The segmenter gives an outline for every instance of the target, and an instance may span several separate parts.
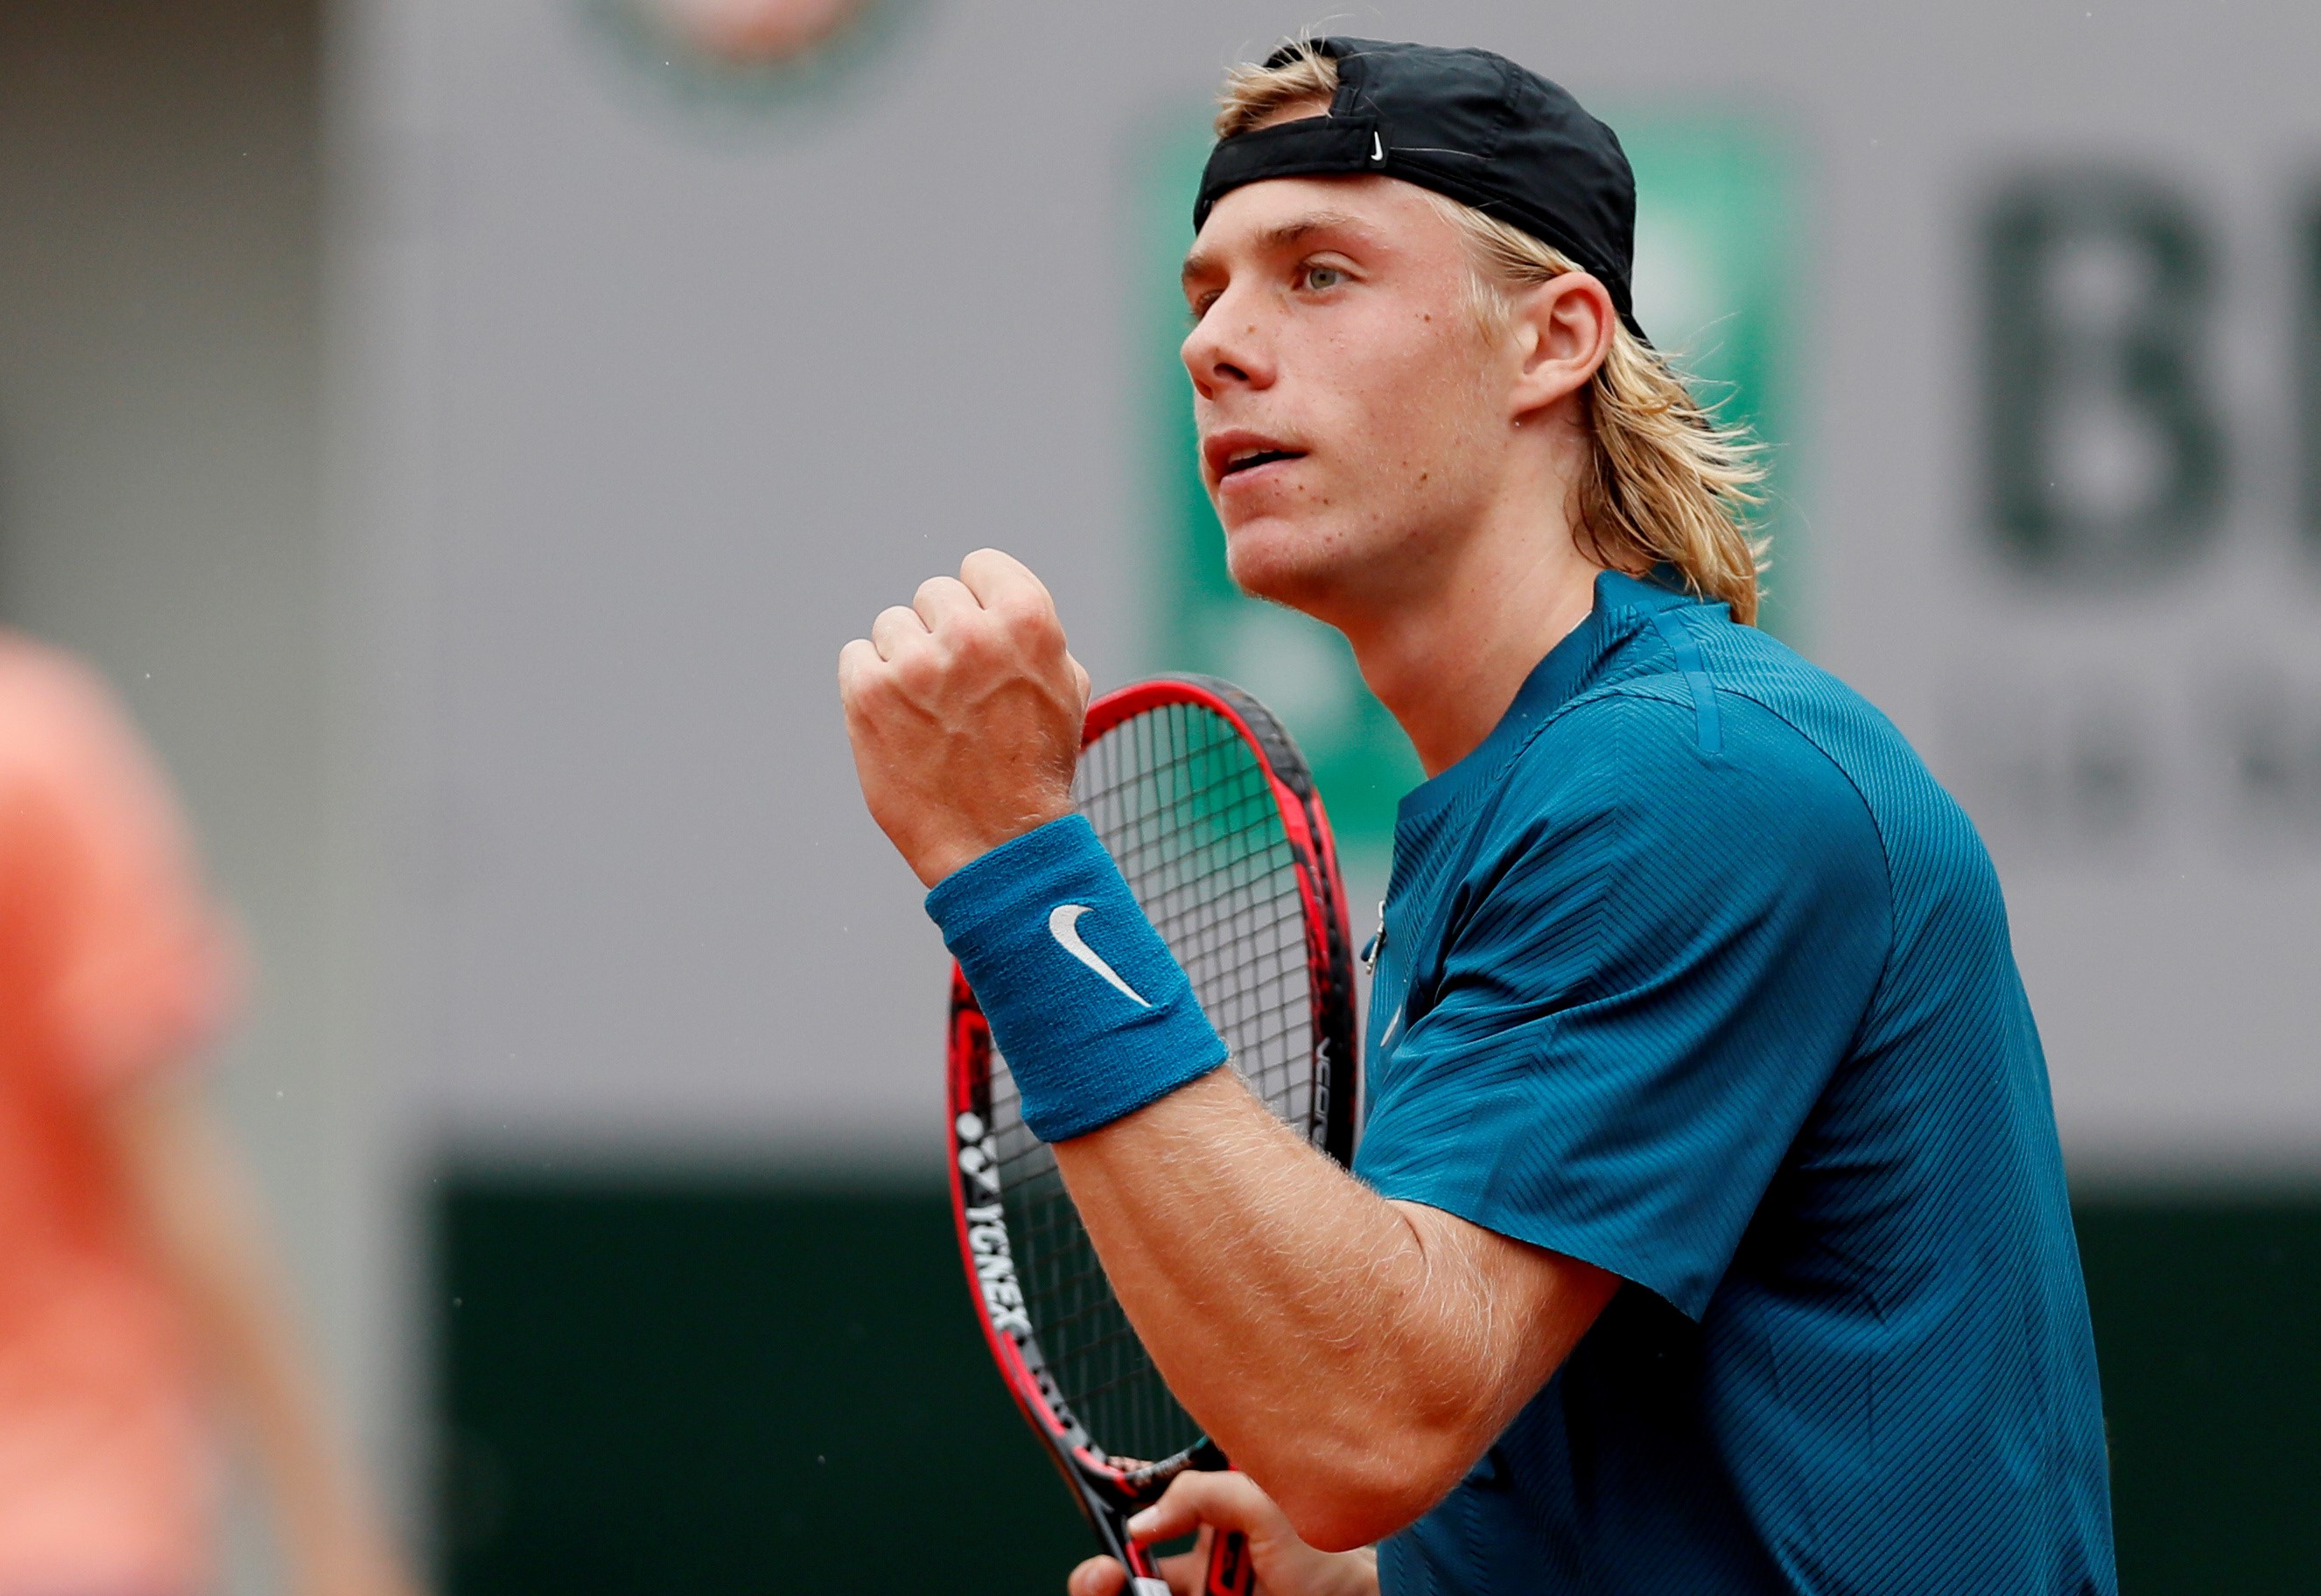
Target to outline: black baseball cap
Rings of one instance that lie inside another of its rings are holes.
[[[1325,115],[1287,121],[1218,141],[1207,162],[1193,213],[1197,232],[1219,198],[1236,187],[1274,177],[1368,173],[1395,177],[1447,195],[1543,240],[1604,283],[1624,322],[1642,339],[1630,297],[1635,204],[1634,177],[1616,134],[1554,82],[1487,50],[1324,37],[1302,46],[1336,61],[1340,85]],[[1264,65],[1274,69],[1297,59],[1301,46],[1290,43],[1275,51]]]

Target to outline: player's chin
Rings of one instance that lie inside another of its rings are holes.
[[[1339,540],[1312,523],[1268,516],[1250,518],[1240,525],[1226,528],[1227,568],[1236,586],[1249,595],[1297,609],[1306,609],[1318,603],[1335,586]]]

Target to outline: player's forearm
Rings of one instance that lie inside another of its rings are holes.
[[[1340,1548],[1370,1540],[1415,1518],[1450,1487],[1552,1365],[1530,1371],[1538,1342],[1495,1310],[1489,1282],[1424,1211],[1388,1203],[1286,1129],[1227,1073],[1220,1071],[1097,1133],[1055,1146],[1059,1163],[1117,1294],[1170,1386],[1231,1456],[1279,1501],[1308,1542]]]

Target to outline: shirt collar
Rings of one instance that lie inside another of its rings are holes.
[[[1664,565],[1641,579],[1608,568],[1598,573],[1593,583],[1593,605],[1588,614],[1534,667],[1492,732],[1464,757],[1405,795],[1397,809],[1398,823],[1424,820],[1476,783],[1488,780],[1537,727],[1591,684],[1605,658],[1653,612],[1697,602],[1680,589],[1680,577]]]

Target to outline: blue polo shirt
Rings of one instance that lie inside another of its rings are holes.
[[[2115,1592],[2103,1429],[2094,1351],[2043,1055],[2013,958],[1997,876],[1969,821],[1875,708],[1765,634],[1660,585],[1605,574],[1590,617],[1541,662],[1486,743],[1404,800],[1373,990],[1366,1129],[1356,1170],[1378,1190],[1605,1268],[1625,1283],[1562,1367],[1447,1499],[1379,1549],[1385,1596],[1797,1592],[1881,1596]]]

